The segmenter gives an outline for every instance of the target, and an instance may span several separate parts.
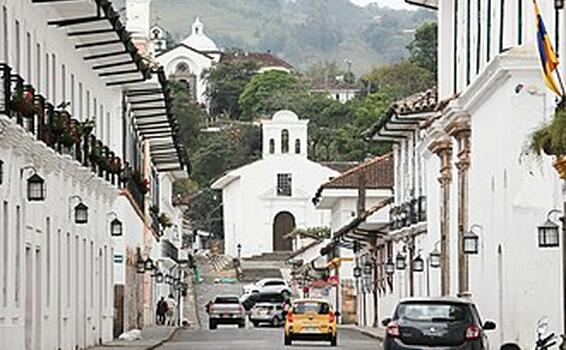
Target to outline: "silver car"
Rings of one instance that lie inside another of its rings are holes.
[[[250,320],[254,326],[254,327],[258,327],[260,324],[265,323],[269,324],[275,327],[281,327],[284,323],[284,317],[283,313],[284,307],[283,303],[273,302],[257,302],[253,307],[250,312],[249,317]]]

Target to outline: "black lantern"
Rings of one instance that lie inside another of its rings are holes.
[[[373,265],[370,261],[366,261],[363,268],[363,274],[366,276],[370,276],[372,274],[373,266]]]
[[[419,254],[413,261],[413,271],[416,272],[423,272],[424,270],[424,261]]]
[[[564,7],[565,1],[563,0],[556,0],[554,1],[555,7],[555,9],[559,10],[564,9]]]
[[[395,270],[395,265],[391,259],[389,259],[384,266],[384,268],[386,275],[391,276],[394,274]]]
[[[145,263],[143,259],[139,250],[138,251],[138,258],[136,262],[136,272],[140,274],[146,273],[145,272]]]
[[[145,259],[144,267],[145,271],[151,271],[156,270],[156,265],[155,267],[154,263],[152,259],[148,257],[146,261]]]
[[[155,273],[154,278],[155,276],[156,283],[160,284],[163,283],[164,279],[163,273],[161,271],[157,271],[159,272]]]
[[[74,209],[75,213],[75,223],[80,224],[86,224],[88,221],[88,207],[83,203],[81,202],[77,205],[76,205]]]
[[[353,274],[356,279],[359,279],[362,275],[362,270],[360,266],[356,265],[353,270]]]
[[[112,236],[122,236],[123,234],[123,227],[122,223],[119,219],[115,218],[115,219],[111,221],[110,225],[111,233]]]
[[[481,227],[479,225],[475,225],[471,227],[471,229],[464,235],[463,240],[463,246],[464,254],[471,255],[475,255],[479,254],[479,236],[475,233],[474,232],[474,228],[479,227]]]
[[[553,213],[560,213],[556,210],[552,210],[552,211],[548,213],[546,221],[538,227],[538,242],[539,248],[555,248],[559,246],[559,233],[560,229],[559,225],[552,221],[550,217]]]
[[[28,201],[45,201],[45,195],[46,191],[45,182],[43,178],[36,174],[27,179],[27,185],[28,185],[27,191]]]
[[[395,260],[396,260],[396,264],[395,262],[396,268],[398,270],[405,270],[406,268],[406,262],[405,257],[402,253],[398,252],[398,253]]]
[[[239,260],[241,256],[241,252],[242,246],[239,242],[237,245],[237,250],[238,258]]]
[[[430,254],[430,267],[433,268],[440,268],[441,266],[441,253],[436,247]]]

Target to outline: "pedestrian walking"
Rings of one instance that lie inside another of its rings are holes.
[[[164,297],[161,297],[157,304],[156,312],[157,316],[157,324],[160,325],[165,325],[166,319],[166,314],[168,311],[168,303],[166,302]]]
[[[174,319],[177,302],[176,301],[172,294],[170,294],[166,301],[167,309],[166,313],[167,319],[167,323],[170,327],[175,325]]]

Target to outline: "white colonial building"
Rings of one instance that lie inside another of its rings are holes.
[[[292,250],[292,241],[284,236],[295,228],[326,227],[330,224],[329,210],[316,210],[311,201],[311,197],[321,183],[338,174],[333,170],[308,159],[307,128],[308,120],[300,120],[296,114],[290,111],[280,111],[275,114],[272,119],[263,121],[263,155],[262,159],[229,172],[213,183],[212,189],[222,190],[225,245],[225,252],[233,256],[237,255],[237,246],[241,244],[243,257],[267,252]]]
[[[535,327],[537,319],[547,316],[552,330],[559,333],[563,326],[562,267],[560,249],[539,249],[537,231],[551,209],[562,208],[561,184],[548,159],[539,162],[523,155],[532,130],[552,117],[556,106],[555,97],[544,85],[535,40],[536,31],[532,1],[494,2],[444,1],[411,0],[415,3],[439,10],[439,75],[438,98],[435,91],[418,94],[393,105],[391,109],[369,133],[371,139],[393,143],[396,168],[395,205],[390,214],[390,233],[377,244],[384,247],[385,257],[376,251],[377,270],[384,271],[385,264],[405,261],[406,267],[389,276],[391,283],[380,294],[377,319],[390,316],[399,299],[410,296],[467,295],[476,303],[483,319],[496,320],[498,329],[488,334],[493,347],[509,345],[527,348],[533,344],[536,336]],[[566,26],[557,24],[564,16],[564,9],[555,10],[553,1],[539,1],[546,26],[562,57],[566,55]],[[479,239],[479,255],[466,255],[463,248],[464,236],[472,231]],[[417,215],[424,208],[426,215]]]
[[[185,155],[177,140],[175,119],[169,112],[169,98],[164,71],[145,66],[110,2],[105,0],[88,0],[72,3],[55,1],[39,3],[27,0],[1,0],[0,5],[0,328],[1,349],[82,349],[108,341],[121,332],[155,323],[154,305],[158,292],[150,274],[138,269],[141,261],[149,263],[148,257],[162,258],[158,245],[170,234],[151,213],[150,207],[162,205],[159,213],[166,213],[172,222],[180,223],[179,214],[166,201],[171,195],[171,181],[186,165]]]

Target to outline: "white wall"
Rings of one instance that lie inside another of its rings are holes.
[[[0,222],[4,225],[0,229],[1,263],[0,284],[4,292],[0,297],[0,349],[24,349],[26,338],[30,339],[32,347],[44,349],[74,349],[76,345],[82,347],[98,343],[99,339],[106,341],[112,338],[113,297],[112,292],[112,261],[113,249],[105,215],[112,210],[112,203],[119,192],[68,157],[61,157],[42,144],[35,141],[18,126],[4,116],[0,116],[0,157],[4,162],[3,182],[0,186]],[[30,165],[35,167],[38,174],[44,178],[47,188],[46,200],[42,202],[28,202],[26,195],[26,180],[32,173],[31,169],[21,170]],[[79,202],[69,198],[77,194],[89,208],[89,223],[82,225],[75,224],[72,209]]]

